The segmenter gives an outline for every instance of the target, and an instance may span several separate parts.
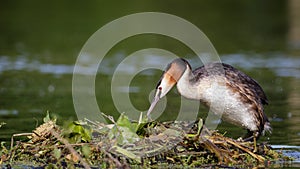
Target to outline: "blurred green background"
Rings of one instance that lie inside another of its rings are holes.
[[[215,0],[207,1],[198,0],[188,1],[171,0],[157,1],[69,1],[42,1],[0,0],[0,122],[7,123],[0,128],[0,141],[8,141],[13,133],[29,132],[42,123],[42,119],[48,111],[58,116],[61,123],[65,120],[76,120],[76,114],[73,106],[72,93],[72,73],[75,62],[82,47],[91,35],[104,25],[120,17],[139,12],[162,12],[172,14],[183,18],[199,27],[208,37],[220,55],[221,60],[234,66],[245,72],[258,81],[264,89],[269,99],[269,106],[265,109],[273,127],[273,134],[261,140],[268,140],[272,144],[279,144],[300,145],[300,19],[300,1],[294,0],[278,1],[264,0],[240,1],[236,0],[220,1]],[[136,36],[126,39],[119,43],[106,55],[104,61],[105,65],[100,66],[96,81],[96,91],[97,99],[101,100],[100,109],[104,112],[116,117],[119,115],[113,103],[110,93],[111,74],[116,66],[127,56],[135,51],[147,48],[160,48],[168,50],[182,57],[192,60],[196,57],[187,46],[177,41],[163,36],[150,34]],[[133,79],[131,85],[136,89],[130,93],[132,104],[141,111],[146,111],[149,106],[149,94],[154,87],[161,74],[159,70],[149,73],[141,73]],[[172,113],[178,111],[179,96],[175,90],[168,95],[168,103],[166,111],[159,119],[163,120],[172,120]],[[237,137],[241,136],[245,131],[223,122],[218,129],[222,131],[228,131],[228,136]],[[201,113],[205,114],[206,109],[201,109]],[[194,68],[198,65],[194,64]]]

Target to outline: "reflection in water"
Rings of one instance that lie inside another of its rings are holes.
[[[291,166],[289,167],[294,168],[299,168],[300,166],[300,154],[299,156],[300,150],[300,146],[283,145],[272,145],[272,148],[275,150],[281,151],[284,155],[288,156],[293,158],[293,162]]]
[[[268,57],[258,54],[251,55],[247,54],[230,54],[226,55],[220,56],[223,62],[249,70],[257,68],[267,68],[273,71],[277,76],[284,77],[291,77],[300,78],[300,60],[298,57],[286,56],[282,54],[276,54]],[[6,56],[0,56],[0,73],[6,71],[14,70],[23,71],[37,71],[44,74],[51,74],[55,75],[72,74],[74,66],[73,65],[53,64],[44,64],[37,61],[31,61],[31,62],[24,57],[19,57],[13,60]],[[157,67],[166,61],[160,59],[164,59],[164,57],[150,55],[143,58],[147,58],[142,62],[131,62],[127,65],[127,69],[122,69],[123,73],[131,74],[135,73],[138,68],[142,66],[141,63],[147,63],[147,66]],[[99,73],[110,75],[113,73],[118,61],[115,57],[120,57],[121,54],[117,54],[116,56],[104,60],[99,69]],[[88,75],[91,72],[85,67],[83,65],[81,70],[80,68],[80,73]],[[198,63],[193,61],[192,62],[192,67],[196,67],[200,65],[193,65],[193,63]],[[154,75],[149,72],[143,74],[146,75]]]
[[[296,49],[300,49],[300,12],[300,1],[298,0],[290,0],[288,1],[289,5],[288,7],[289,9],[289,23],[288,40],[288,45]]]
[[[296,136],[294,136],[294,141],[296,138],[299,142],[300,140],[300,134],[299,130],[298,130],[300,122],[300,84],[300,80],[298,79],[291,79],[289,82],[289,86],[291,90],[289,93],[287,101],[291,111],[289,112],[289,116],[288,120],[291,125],[289,127],[289,131],[298,131],[297,133],[292,133]],[[289,0],[289,7],[288,5],[289,11],[289,26],[288,33],[287,37],[289,46],[294,49],[299,50],[300,48],[300,1],[296,0]],[[300,72],[294,72],[298,73],[298,76],[300,76]],[[298,64],[298,69],[300,69],[300,67]],[[298,161],[300,161],[299,158],[298,156]]]
[[[34,60],[35,61],[30,61],[25,57],[20,56],[15,59],[10,59],[10,57],[6,56],[1,56],[0,59],[0,73],[6,71],[14,70],[23,71],[38,71],[38,72],[47,74],[47,73],[56,75],[67,74],[72,74],[73,70],[73,66],[65,65],[59,65],[47,64],[43,64],[38,61]]]
[[[299,129],[300,119],[300,84],[300,80],[298,79],[293,79],[289,81],[289,83],[291,90],[289,93],[288,99],[288,103],[291,111],[289,113],[289,118],[286,120],[289,120],[289,123],[291,123],[290,127],[290,131],[297,131],[298,127]],[[300,132],[296,133],[294,133],[299,140],[300,140],[299,135],[300,137]]]
[[[225,62],[234,65],[236,65],[244,69],[249,69],[249,70],[257,68],[267,68],[273,71],[277,76],[284,77],[291,77],[300,78],[300,59],[296,57],[291,57],[283,55],[277,55],[269,57],[264,57],[261,55],[257,54],[253,55],[237,54],[234,54],[230,55],[226,55],[220,58]]]
[[[14,115],[18,115],[19,114],[18,110],[9,110],[4,109],[0,110],[0,116]]]

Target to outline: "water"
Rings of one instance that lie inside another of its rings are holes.
[[[123,1],[116,5],[112,2],[89,1],[84,5],[77,2],[57,1],[47,4],[36,1],[1,1],[0,10],[0,121],[7,123],[0,128],[0,141],[9,141],[12,134],[16,133],[29,132],[42,122],[47,110],[59,117],[59,122],[76,119],[72,96],[72,75],[75,62],[80,50],[87,39],[102,26],[116,18],[136,12],[155,11],[170,13],[186,19],[198,26],[210,39],[220,55],[221,60],[238,68],[257,80],[267,94],[269,101],[266,111],[273,127],[273,134],[260,138],[260,141],[267,141],[271,144],[282,146],[288,150],[287,146],[300,146],[300,50],[299,45],[300,39],[296,30],[300,30],[297,26],[298,9],[294,10],[293,0],[268,3],[259,1],[247,2],[232,1],[228,2],[204,2],[192,1],[188,3],[177,1],[156,3],[152,2],[137,2],[133,4]],[[170,51],[191,61],[193,69],[201,64],[191,50],[180,42],[163,36],[149,34],[129,38],[117,44],[105,57],[99,68],[95,83],[97,100],[102,111],[117,117],[118,112],[111,97],[110,88],[113,73],[118,64],[134,51],[146,48],[160,48]],[[149,96],[161,74],[159,70],[146,70],[136,75],[130,85],[130,99],[133,105],[140,111],[146,111],[149,106]],[[178,109],[179,97],[177,92],[173,89],[168,95],[168,103],[165,113],[159,118],[163,120],[170,120]],[[243,130],[222,122],[217,128],[232,137],[238,137],[244,134]],[[143,62],[157,66],[164,62],[161,57],[149,54]],[[129,75],[141,66],[133,62],[123,72]],[[119,87],[119,92],[126,91],[126,87]],[[201,109],[200,117],[205,114],[206,109]],[[298,147],[296,155],[300,156]]]
[[[288,163],[281,161],[283,162],[277,162],[279,166],[283,167],[287,167],[298,168],[300,167],[300,156],[299,151],[300,153],[300,147],[298,146],[281,145],[272,145],[272,148],[275,150],[280,151],[285,155],[293,158],[293,162]]]

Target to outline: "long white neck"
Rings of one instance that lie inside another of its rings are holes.
[[[189,99],[201,100],[201,93],[199,93],[197,85],[191,83],[191,80],[194,76],[190,68],[187,66],[186,70],[184,72],[181,77],[178,81],[177,84],[177,88],[180,94],[185,97]]]

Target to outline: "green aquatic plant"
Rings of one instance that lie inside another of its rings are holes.
[[[116,139],[118,144],[121,145],[123,145],[127,143],[133,143],[137,141],[139,141],[140,137],[136,134],[138,126],[137,123],[133,123],[129,121],[128,117],[127,117],[123,114],[121,114],[117,121],[108,133],[109,138],[112,139]]]
[[[75,121],[73,121],[68,123],[64,126],[62,134],[64,138],[67,138],[70,143],[86,143],[91,141],[92,137],[91,132],[92,134],[92,130],[87,126],[85,122]]]

